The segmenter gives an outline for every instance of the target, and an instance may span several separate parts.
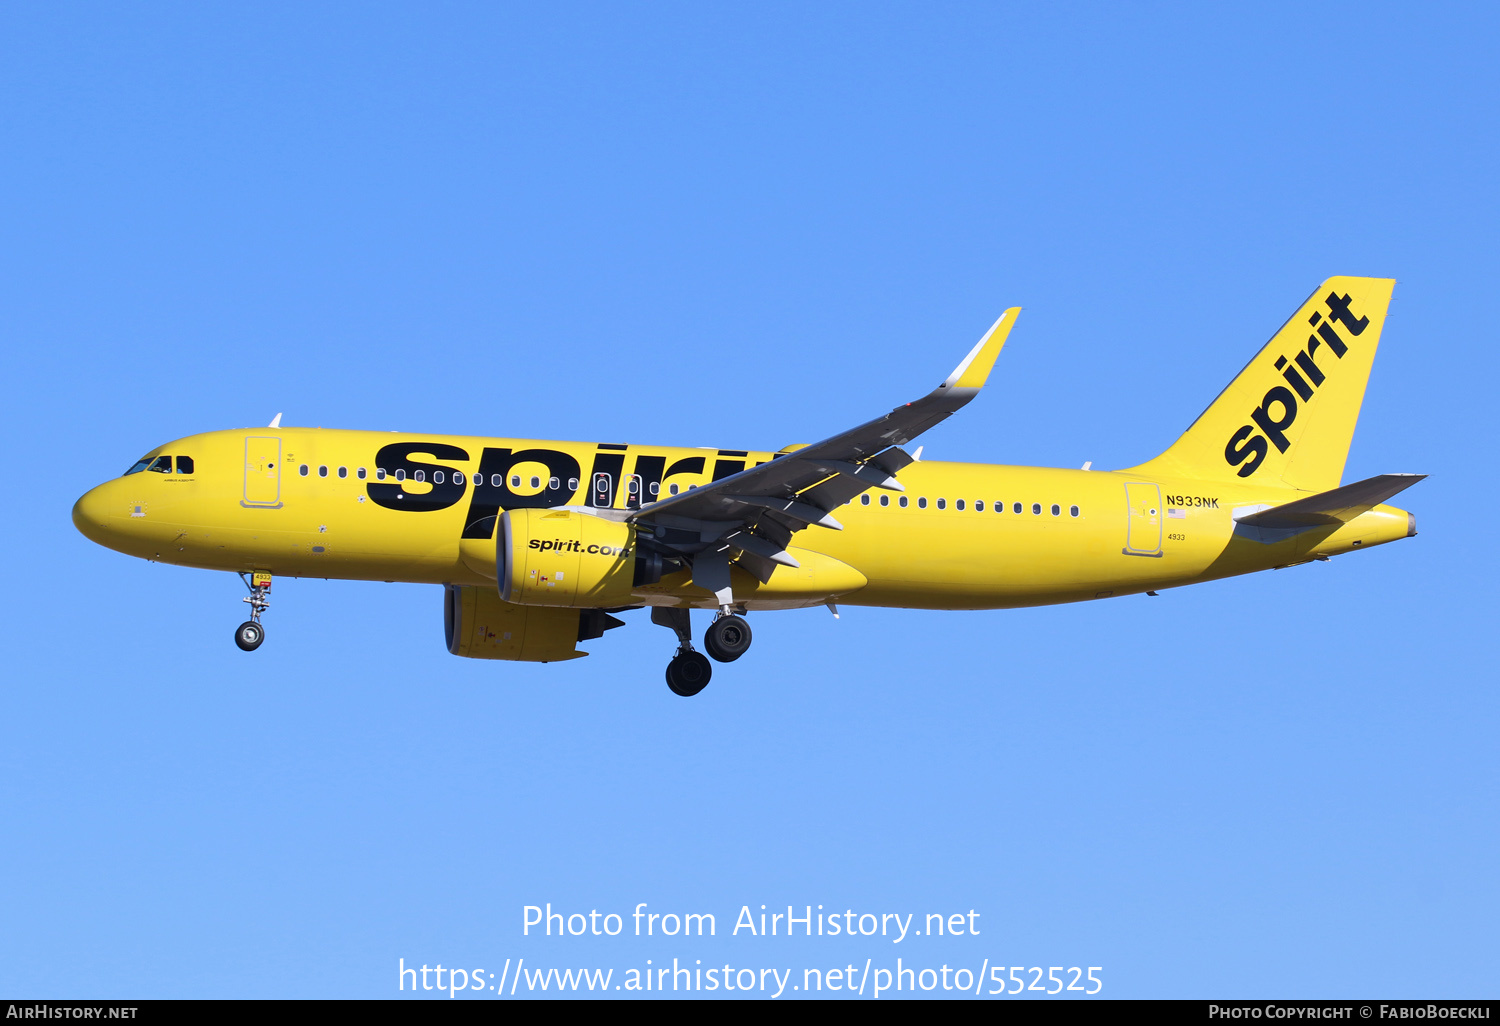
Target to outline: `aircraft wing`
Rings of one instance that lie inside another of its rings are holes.
[[[842,529],[831,512],[870,487],[904,490],[894,476],[914,459],[899,448],[966,405],[981,390],[1018,315],[1019,307],[1005,311],[948,377],[929,394],[866,423],[809,446],[780,454],[768,462],[644,506],[629,517],[639,528],[638,542],[693,563],[695,584],[727,594],[728,561],[732,559],[764,583],[778,564],[798,566],[785,550],[793,534],[811,525]]]
[[[1235,517],[1235,523],[1264,528],[1302,528],[1348,522],[1423,479],[1428,475],[1406,474],[1384,474],[1269,508]]]

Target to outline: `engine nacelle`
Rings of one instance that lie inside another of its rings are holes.
[[[448,585],[445,591],[445,632],[448,649],[452,654],[473,658],[547,662],[579,658],[589,653],[574,650],[575,645],[586,634],[584,618],[606,615],[593,611],[546,608],[528,608],[503,601],[494,588]],[[588,637],[599,637],[600,629]],[[621,622],[606,616],[615,624]]]
[[[497,535],[497,575],[501,599],[518,605],[582,608],[604,608],[633,605],[632,590],[649,579],[649,560],[638,559],[635,526],[565,509],[519,508],[503,513]]]

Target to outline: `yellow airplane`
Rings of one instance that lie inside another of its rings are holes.
[[[1335,277],[1324,282],[1169,450],[1139,467],[1102,471],[921,461],[901,447],[969,402],[983,386],[1020,310],[1007,310],[942,384],[926,396],[824,441],[770,452],[295,428],[238,429],[194,435],[161,446],[77,501],[72,518],[84,536],[121,552],[156,562],[238,572],[249,588],[250,618],[236,630],[236,643],[247,652],[260,646],[273,575],[442,584],[448,651],[465,657],[548,662],[586,656],[576,646],[624,623],[612,613],[650,606],[652,621],[675,631],[679,646],[665,673],[672,692],[693,696],[709,682],[712,664],[691,645],[689,609],[713,610],[704,646],[717,661],[737,660],[752,644],[745,612],[840,604],[943,609],[1011,608],[1136,594],[1316,560],[1415,535],[1414,516],[1383,503],[1424,475],[1383,475],[1340,487],[1341,476],[1394,283],[1390,279]]]

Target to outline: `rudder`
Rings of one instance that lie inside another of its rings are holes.
[[[1321,492],[1339,485],[1394,284],[1392,279],[1339,276],[1326,279],[1169,450],[1130,472],[1150,475],[1240,479]]]

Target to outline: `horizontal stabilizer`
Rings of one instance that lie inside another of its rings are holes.
[[[1303,528],[1348,522],[1424,479],[1428,475],[1410,474],[1388,474],[1381,475],[1267,509],[1235,517],[1236,523],[1261,528]]]

